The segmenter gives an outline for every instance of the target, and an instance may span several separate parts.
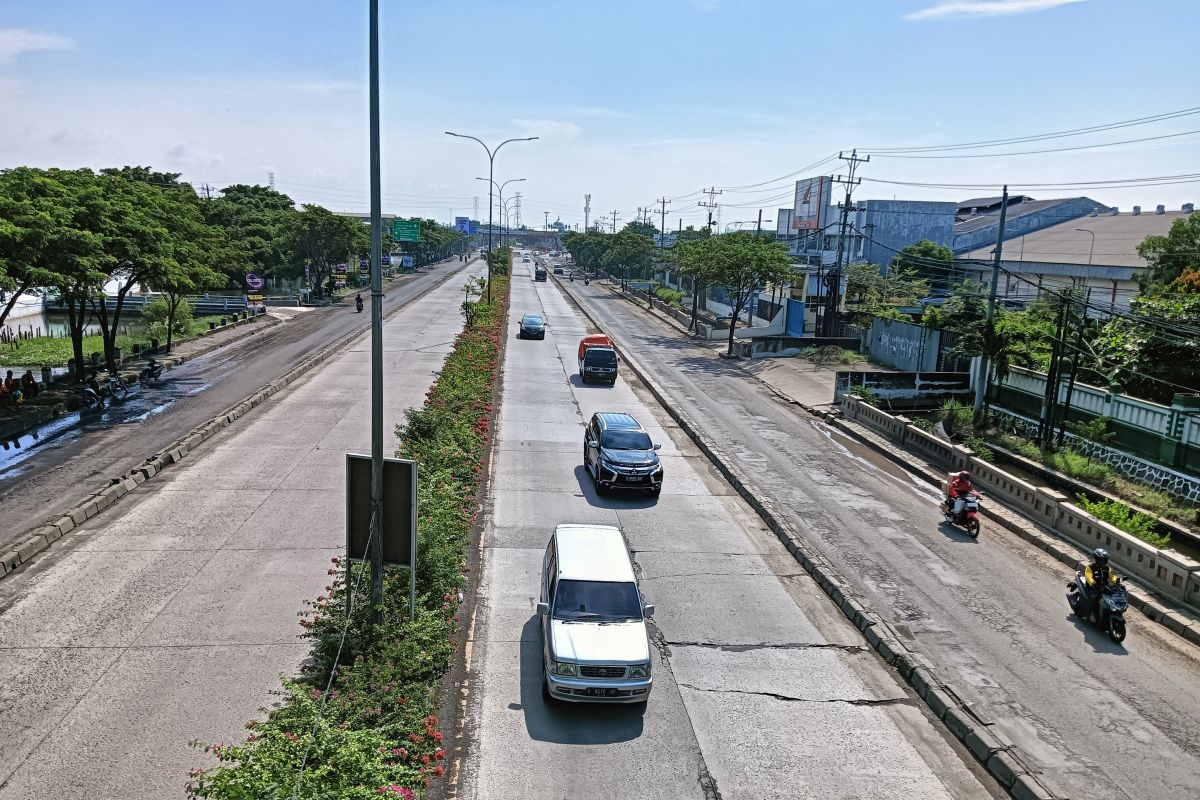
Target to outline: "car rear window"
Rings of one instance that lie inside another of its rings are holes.
[[[615,352],[609,349],[605,349],[589,348],[585,353],[585,362],[591,364],[596,364],[604,366],[608,366],[615,365],[617,360]]]

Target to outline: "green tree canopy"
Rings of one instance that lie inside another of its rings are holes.
[[[306,204],[299,213],[289,219],[283,233],[287,260],[295,274],[303,274],[306,265],[311,288],[319,291],[324,285],[331,293],[335,267],[369,250],[369,228],[356,218],[338,215],[320,206]]]
[[[604,267],[604,258],[610,245],[612,235],[593,230],[585,232],[568,231],[562,235],[563,245],[571,255],[573,261],[585,270],[596,270]]]
[[[636,231],[627,226],[611,238],[602,260],[605,268],[611,271],[619,271],[623,277],[646,277],[650,266],[656,259],[656,250],[651,236]]]
[[[1150,269],[1139,275],[1139,284],[1144,292],[1155,293],[1169,289],[1186,271],[1200,269],[1200,214],[1189,214],[1174,221],[1166,236],[1158,235],[1148,236],[1137,248],[1138,254],[1146,260]]]
[[[888,271],[896,270],[908,275],[927,280],[930,285],[940,287],[948,287],[955,283],[955,258],[953,252],[949,247],[937,244],[929,240],[922,240],[905,247],[894,255]]]
[[[728,353],[732,355],[735,330],[739,316],[754,293],[763,290],[768,284],[784,284],[794,277],[794,269],[784,244],[750,232],[734,232],[698,241],[694,246],[701,250],[700,258],[710,265],[710,276],[714,283],[725,287],[730,294],[732,309],[728,339]]]
[[[869,328],[874,318],[893,319],[909,319],[908,315],[901,312],[898,308],[915,306],[918,300],[928,294],[928,280],[908,271],[906,267],[893,264],[884,276],[878,266],[870,263],[857,263],[849,265],[847,273],[846,302],[851,311],[851,319],[855,325]]]

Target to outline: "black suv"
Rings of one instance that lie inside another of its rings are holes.
[[[592,477],[598,494],[604,494],[611,489],[632,489],[646,491],[653,496],[658,496],[662,488],[663,468],[656,451],[662,446],[653,442],[637,420],[629,414],[601,412],[593,415],[585,431],[583,465]]]

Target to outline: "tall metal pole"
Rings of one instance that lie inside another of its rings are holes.
[[[383,584],[382,516],[383,512],[383,398],[382,283],[381,266],[382,242],[380,151],[379,21],[379,0],[370,0],[369,67],[369,100],[371,264],[372,319],[371,324],[371,459],[372,463],[370,537],[372,621],[377,625],[382,622]]]
[[[994,317],[1006,221],[1008,193],[1007,185],[1004,185],[1002,195],[1002,201],[999,220],[996,246],[994,250],[993,267],[986,316],[986,329],[989,333],[992,329]],[[986,353],[981,355],[980,366],[980,373],[977,377],[974,401],[974,413],[978,415],[981,411],[990,379],[990,367],[989,358]]]
[[[494,179],[494,153],[484,145],[486,151],[488,149],[489,161],[489,214],[488,233],[487,264],[487,300],[489,307],[492,303],[492,265],[491,261],[492,247],[493,223],[493,211],[492,188],[495,184]]]

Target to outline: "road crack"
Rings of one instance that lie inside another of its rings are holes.
[[[870,648],[865,645],[828,643],[766,643],[734,644],[694,641],[665,641],[667,646],[708,648],[737,653],[768,649],[791,650],[824,649],[838,650],[845,652],[870,652]]]
[[[798,697],[776,693],[733,689],[706,688],[684,683],[678,683],[678,687],[709,693],[727,693],[766,697],[786,702],[798,702],[820,704],[842,704],[858,706],[880,706],[901,705],[916,706],[915,702],[911,698],[905,697],[878,699],[856,698],[841,698],[817,699]]]

